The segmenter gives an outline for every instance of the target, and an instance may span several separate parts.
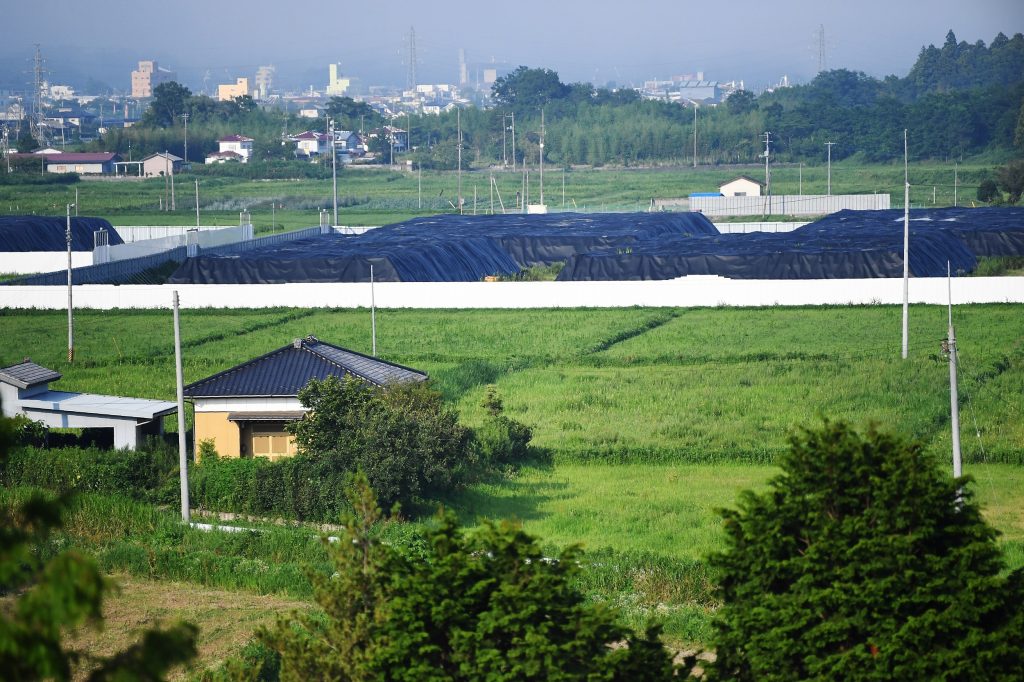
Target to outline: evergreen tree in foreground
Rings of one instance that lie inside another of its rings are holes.
[[[712,559],[721,572],[722,605],[716,624],[717,661],[709,670],[709,680],[1024,680],[1024,570],[1001,577],[1002,559],[995,542],[996,532],[985,523],[968,488],[969,476],[955,481],[917,446],[871,429],[861,435],[842,423],[827,423],[819,430],[808,430],[793,437],[791,450],[781,463],[783,471],[763,494],[744,492],[737,511],[724,511],[728,548]]]
[[[261,632],[261,639],[281,655],[281,680],[622,680],[660,680],[674,677],[672,658],[658,640],[657,627],[640,637],[618,624],[612,610],[586,604],[582,595],[569,584],[578,569],[578,552],[568,550],[553,560],[544,558],[534,540],[509,523],[487,524],[475,534],[462,534],[453,515],[440,515],[437,528],[428,531],[424,554],[415,558],[375,539],[372,529],[383,517],[363,477],[351,498],[356,514],[347,520],[340,542],[328,544],[336,572],[333,576],[314,576],[316,599],[324,615],[297,613],[281,619],[273,630]],[[245,677],[252,678],[261,672],[250,669]]]

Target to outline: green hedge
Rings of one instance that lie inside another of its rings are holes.
[[[166,502],[176,497],[176,483],[178,479],[177,453],[170,447],[155,441],[140,450],[105,450],[97,448],[57,448],[47,449],[30,446],[25,446],[12,451],[1,475],[5,486],[35,486],[59,492],[110,492],[124,494],[136,499],[160,502]]]

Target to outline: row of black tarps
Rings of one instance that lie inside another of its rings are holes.
[[[689,275],[715,275],[737,279],[813,279],[902,277],[904,216],[902,210],[870,211],[845,210],[787,233],[757,233],[681,238],[675,236],[641,242],[627,253],[592,252],[570,258],[558,277],[563,281],[672,279]],[[1024,256],[1024,209],[1011,208],[955,209],[917,209],[910,211],[910,275],[917,277],[946,276],[948,262],[954,276],[974,271],[979,256]]]
[[[369,282],[372,264],[376,281],[478,281],[489,275],[511,275],[533,265],[566,262],[559,280],[664,280],[690,275],[716,275],[739,279],[813,279],[901,277],[903,269],[903,211],[848,211],[847,209],[787,233],[722,234],[700,213],[556,214],[529,215],[521,214],[474,216],[442,215],[420,218],[375,229],[358,236],[326,235],[221,255],[214,252],[188,259],[171,277],[171,283]],[[1024,256],[1024,209],[1011,208],[911,210],[909,273],[916,277],[945,276],[948,261],[954,274],[972,273],[980,256]]]
[[[67,249],[66,233],[67,223],[66,216],[52,217],[30,216],[0,216],[0,252],[42,252],[63,251]],[[92,251],[94,247],[94,238],[93,233],[101,229],[106,229],[108,233],[108,241],[110,245],[122,244],[123,240],[107,220],[93,217],[74,217],[70,218],[72,239],[72,251]]]
[[[204,255],[187,260],[171,277],[170,283],[369,282],[369,264],[373,265],[376,281],[479,281],[488,275],[510,275],[533,265],[561,262],[573,255],[598,250],[628,250],[643,239],[657,239],[667,235],[718,234],[712,223],[700,214],[571,214],[528,215],[518,214],[475,216],[441,215],[412,220],[371,230],[359,236],[329,235],[284,243],[228,256]]]

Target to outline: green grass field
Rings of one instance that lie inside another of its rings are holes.
[[[103,217],[118,225],[192,225],[195,220],[194,177],[198,177],[203,225],[237,225],[240,210],[249,210],[259,232],[319,225],[317,209],[333,207],[332,180],[252,180],[184,174],[176,179],[176,211],[159,210],[168,193],[163,179],[113,181],[84,180],[73,185],[30,185],[0,184],[0,214],[63,215],[67,203],[75,202],[76,188],[81,215]],[[715,191],[719,184],[741,174],[762,178],[762,166],[663,167],[662,168],[548,169],[545,174],[545,201],[552,210],[607,211],[645,211],[652,198],[684,197],[693,192]],[[376,168],[342,170],[338,180],[340,225],[382,225],[417,216],[451,211],[459,189],[456,172],[431,171],[420,174]],[[927,162],[911,165],[911,205],[921,207],[971,204],[980,178],[992,168],[984,162],[960,164],[955,184],[953,163]],[[523,185],[522,172],[484,169],[464,172],[462,183],[466,212],[477,212],[511,210]],[[832,164],[832,193],[891,193],[894,208],[903,204],[903,170],[900,164],[867,165],[845,162]],[[827,182],[825,166],[780,165],[772,170],[774,194],[825,194]],[[530,173],[528,194],[532,203],[539,199],[539,175],[535,167]],[[498,192],[489,192],[493,175]],[[272,211],[271,204],[284,207]]]
[[[470,526],[483,517],[516,518],[551,549],[579,542],[589,553],[580,586],[591,599],[619,605],[633,626],[657,615],[673,642],[704,641],[714,607],[713,580],[704,558],[722,543],[716,508],[733,506],[738,490],[762,487],[777,471],[771,464],[794,429],[830,416],[862,426],[870,422],[920,440],[945,468],[949,466],[948,364],[938,351],[947,324],[943,307],[912,306],[910,359],[900,360],[900,310],[896,306],[732,309],[379,310],[378,345],[381,357],[425,370],[470,426],[483,420],[482,400],[487,384],[496,384],[510,415],[534,428],[535,444],[548,452],[550,464],[525,467],[507,477],[478,483],[445,502]],[[247,539],[181,531],[173,513],[99,496],[67,525],[74,542],[97,554],[105,568],[134,575],[308,599],[303,565],[323,566],[323,557],[309,529],[285,528]],[[965,468],[988,518],[1000,531],[1009,566],[1024,566],[1024,322],[1019,304],[962,306],[954,310],[961,363],[960,388]],[[174,397],[172,323],[170,311],[82,311],[76,314],[76,361],[67,363],[64,312],[0,310],[0,367],[28,357],[65,375],[54,388],[170,399]],[[367,310],[198,310],[181,311],[186,381],[194,381],[312,333],[326,341],[368,353],[371,318]],[[429,520],[429,514],[396,531],[399,542]]]

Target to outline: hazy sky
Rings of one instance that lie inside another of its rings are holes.
[[[406,83],[409,29],[414,26],[419,82],[457,82],[459,48],[464,48],[470,65],[492,61],[556,69],[563,81],[632,82],[702,71],[709,80],[744,80],[749,88],[762,86],[788,75],[793,82],[807,82],[817,70],[819,25],[824,27],[827,67],[861,70],[873,76],[905,75],[923,46],[942,43],[949,28],[962,40],[990,42],[1000,30],[1008,36],[1024,30],[1023,0],[816,0],[697,2],[689,0],[633,0],[613,3],[590,0],[516,0],[507,3],[482,0],[388,0],[384,2],[229,0],[95,0],[87,1],[49,0],[43,13],[31,2],[6,3],[0,14],[0,84],[30,80],[33,43],[39,43],[57,84],[90,75],[118,89],[127,89],[136,60],[153,58],[177,72],[184,83],[198,89],[208,69],[213,84],[253,73],[257,65],[274,64],[282,85],[324,87],[327,63],[334,61],[366,83]]]

